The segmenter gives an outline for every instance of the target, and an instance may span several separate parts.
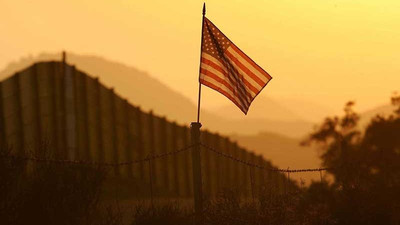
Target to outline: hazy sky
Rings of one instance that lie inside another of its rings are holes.
[[[271,1],[249,0],[207,1],[207,16],[238,46],[274,77],[261,96],[294,98],[317,102],[339,110],[346,100],[356,100],[361,110],[387,102],[392,92],[400,89],[400,0],[277,0]],[[66,1],[50,0],[0,0],[0,70],[8,63],[30,54],[34,55],[44,52],[56,52],[64,49],[75,53],[98,55],[134,66],[149,73],[178,91],[196,101],[197,95],[202,1],[152,0],[147,1],[125,0],[70,0]],[[202,106],[211,107],[221,104],[232,104],[222,96],[204,88]]]

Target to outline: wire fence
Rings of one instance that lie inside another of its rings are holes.
[[[79,165],[93,167],[103,167],[110,168],[127,166],[135,164],[146,164],[149,169],[148,177],[149,181],[149,187],[150,194],[149,199],[153,209],[157,195],[155,188],[155,181],[160,177],[156,177],[154,173],[152,163],[156,160],[163,159],[176,156],[181,153],[192,151],[195,147],[200,146],[201,151],[206,151],[221,157],[231,160],[232,162],[241,164],[250,169],[249,179],[248,181],[251,187],[251,196],[254,203],[256,198],[255,187],[255,176],[253,168],[270,172],[288,174],[287,179],[288,179],[284,184],[284,193],[288,193],[289,187],[286,186],[290,179],[289,173],[314,172],[319,172],[321,176],[321,183],[322,181],[322,171],[327,171],[329,168],[317,168],[295,169],[280,169],[272,168],[254,163],[250,161],[243,160],[200,142],[200,143],[188,145],[178,149],[158,154],[150,154],[143,158],[129,161],[112,163],[80,160],[76,160],[56,159],[48,157],[39,157],[23,155],[7,154],[0,154],[0,158],[25,161],[29,162],[49,164],[72,165]],[[247,221],[242,218],[235,218],[231,216],[220,214],[221,213],[216,214],[211,210],[206,209],[203,213],[205,215],[205,219],[208,217],[223,221],[224,220],[231,221],[232,223],[247,224],[256,224],[252,221]],[[119,186],[115,190],[118,199]],[[194,218],[195,214],[191,214],[187,217]],[[207,175],[203,173],[203,177]]]
[[[182,148],[172,151],[162,153],[158,154],[149,154],[147,157],[140,159],[123,162],[111,163],[80,160],[71,160],[48,158],[44,158],[32,156],[26,156],[7,154],[0,154],[0,158],[9,158],[18,160],[47,163],[64,164],[71,164],[93,166],[115,167],[124,166],[143,163],[154,160],[176,155],[177,154],[187,151],[198,145],[202,146],[205,149],[218,155],[249,167],[255,168],[268,171],[286,173],[293,173],[314,172],[318,172],[331,170],[334,168],[314,168],[292,169],[286,169],[272,168],[261,165],[248,161],[237,158],[232,155],[225,153],[203,143],[197,144],[192,144]]]
[[[143,163],[154,160],[163,158],[177,154],[188,150],[195,146],[196,145],[190,145],[183,148],[173,151],[163,153],[159,154],[150,154],[146,157],[141,159],[123,162],[114,163],[100,162],[89,161],[79,160],[64,160],[49,158],[43,158],[31,156],[23,156],[7,154],[2,154],[1,153],[0,158],[9,158],[17,160],[22,160],[27,161],[47,163],[64,164],[74,164],[79,165],[96,166],[113,167],[126,166],[130,165]]]
[[[222,157],[224,157],[241,164],[251,167],[264,170],[276,172],[291,173],[312,172],[317,172],[330,170],[333,168],[317,168],[297,169],[282,169],[272,168],[261,165],[248,161],[240,159],[228,154],[218,150],[205,144],[201,143],[200,144],[201,146],[210,151]]]

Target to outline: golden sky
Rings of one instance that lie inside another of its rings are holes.
[[[276,98],[289,98],[302,99],[323,104],[340,111],[346,100],[356,100],[361,110],[388,102],[389,95],[400,87],[400,0],[276,0],[272,1],[250,0],[207,0],[207,16],[238,46],[274,77],[261,95]],[[201,27],[201,10],[203,1],[153,0],[68,0],[63,1],[51,0],[0,0],[0,70],[9,62],[30,54],[34,55],[44,52],[57,52],[63,49],[80,54],[95,54],[133,66],[147,72],[181,93],[196,101]],[[231,103],[219,94],[204,88],[202,105],[207,108]]]

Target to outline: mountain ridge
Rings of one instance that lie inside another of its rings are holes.
[[[79,69],[85,72],[91,76],[98,76],[100,81],[107,87],[114,87],[116,93],[125,98],[134,105],[139,106],[146,111],[152,110],[155,113],[162,116],[166,116],[171,120],[183,124],[187,124],[196,117],[197,109],[196,105],[187,97],[169,87],[149,74],[122,63],[111,61],[103,57],[88,55],[80,55],[72,53],[67,53],[67,63],[75,65]],[[298,137],[302,136],[312,127],[312,123],[300,120],[288,121],[283,121],[267,118],[252,118],[230,119],[223,115],[218,115],[207,110],[202,109],[202,122],[205,128],[225,134],[238,132],[250,135],[265,131],[275,132],[293,137]],[[3,79],[28,66],[38,61],[61,60],[61,54],[43,53],[35,57],[26,57],[10,64],[0,72],[0,79]]]

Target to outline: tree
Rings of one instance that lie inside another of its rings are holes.
[[[354,102],[348,102],[344,108],[344,117],[328,117],[302,144],[316,144],[320,147],[322,152],[321,157],[323,166],[327,167],[334,178],[331,195],[326,197],[335,201],[327,201],[336,221],[340,224],[400,224],[399,214],[400,210],[400,95],[394,94],[391,100],[396,109],[391,116],[375,116],[364,131],[358,130],[357,125],[360,116],[352,109]],[[309,191],[315,192],[315,185]]]

